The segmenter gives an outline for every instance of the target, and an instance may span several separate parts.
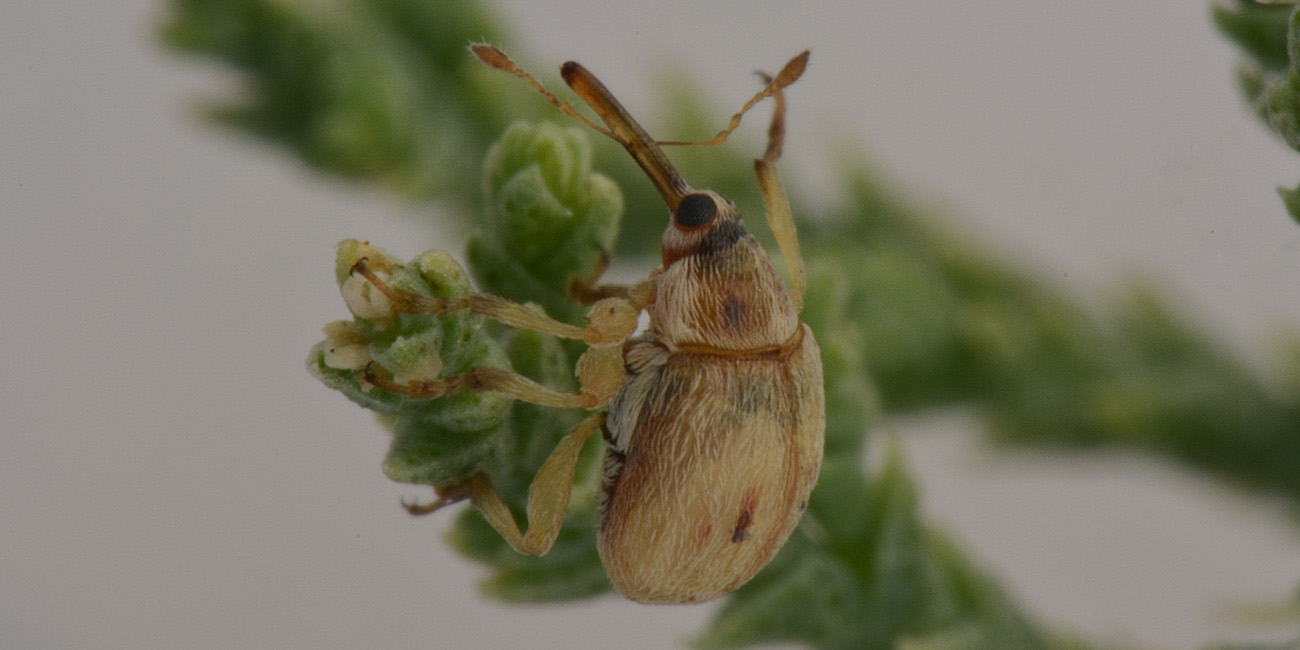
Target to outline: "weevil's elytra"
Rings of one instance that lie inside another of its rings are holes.
[[[711,191],[691,189],[654,141],[595,76],[574,61],[560,67],[565,82],[601,117],[602,127],[557,98],[500,50],[481,43],[470,48],[483,62],[522,78],[563,112],[622,144],[646,174],[668,207],[669,221],[662,239],[662,265],[647,280],[630,286],[577,286],[574,296],[599,296],[584,328],[565,324],[494,296],[475,295],[454,304],[402,295],[360,264],[357,271],[405,310],[444,313],[466,309],[511,325],[591,343],[577,365],[581,395],[562,394],[505,371],[479,367],[462,376],[400,385],[373,371],[365,376],[379,388],[430,398],[465,389],[493,391],[540,405],[606,407],[581,422],[559,444],[537,473],[528,496],[529,530],[523,534],[486,474],[478,474],[463,485],[441,488],[439,494],[464,494],[517,551],[545,554],[557,538],[567,509],[576,460],[584,442],[599,431],[607,446],[604,483],[599,499],[598,549],[612,583],[625,597],[645,603],[688,603],[709,600],[741,586],[770,561],[796,527],[818,475],[823,449],[824,394],[820,353],[811,330],[798,319],[806,284],[792,217],[775,166],[782,146],[784,107],[781,91],[801,75],[809,53],[797,55],[733,117],[727,128],[705,144],[722,142],[749,108],[767,96],[776,100],[767,150],[754,164],[770,224],[792,276],[789,289],[731,201]],[[631,338],[640,311],[649,313],[649,328]]]

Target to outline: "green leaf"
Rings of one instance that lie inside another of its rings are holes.
[[[1300,187],[1294,189],[1279,187],[1278,192],[1288,212],[1293,219],[1300,223]]]
[[[608,178],[591,172],[591,148],[585,136],[577,129],[562,129],[547,122],[533,126],[516,122],[488,152],[484,168],[484,187],[488,212],[484,227],[471,237],[468,249],[469,263],[482,290],[518,301],[539,303],[551,317],[577,323],[585,314],[585,309],[568,298],[567,291],[570,276],[587,277],[612,250],[623,207],[621,192]]]
[[[1216,27],[1236,44],[1251,58],[1268,70],[1275,71],[1285,70],[1290,65],[1287,49],[1287,24],[1293,7],[1285,4],[1264,4],[1246,0],[1238,0],[1230,6],[1218,4],[1211,6],[1211,15]]]
[[[1258,3],[1247,0],[1238,0],[1235,7],[1213,6],[1212,16],[1219,29],[1241,47],[1248,58],[1239,68],[1238,77],[1243,94],[1261,117],[1292,149],[1300,151],[1300,6],[1293,2]],[[1282,191],[1282,199],[1289,214],[1300,222],[1300,209],[1293,194]]]
[[[290,148],[316,169],[378,184],[407,197],[429,198],[476,185],[478,164],[484,143],[506,124],[500,107],[513,90],[493,96],[487,72],[464,52],[469,41],[502,37],[482,3],[455,0],[433,3],[422,0],[381,0],[368,2],[237,0],[173,0],[162,28],[163,39],[175,50],[222,60],[243,73],[244,89],[236,98],[206,101],[206,113],[212,120]],[[481,92],[462,92],[469,85],[478,85]]]

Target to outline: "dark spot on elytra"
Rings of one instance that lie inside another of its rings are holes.
[[[748,510],[744,510],[737,522],[730,539],[732,543],[737,543],[742,542],[749,538],[748,528],[752,522],[752,512]]]
[[[753,523],[754,510],[756,509],[758,502],[758,489],[753,487],[746,491],[740,514],[733,529],[731,540],[732,543],[739,543],[744,541],[750,537],[748,529]]]
[[[728,297],[724,305],[724,327],[729,329],[736,328],[742,325],[748,307],[746,303],[734,297]]]

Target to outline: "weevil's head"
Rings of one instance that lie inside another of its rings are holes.
[[[714,192],[695,190],[690,187],[664,154],[658,143],[648,135],[600,81],[580,64],[570,61],[561,66],[561,73],[566,82],[604,121],[608,130],[589,124],[622,145],[647,175],[670,210],[672,221],[663,238],[663,261],[665,268],[681,258],[698,253],[715,252],[731,245],[747,234],[740,215],[732,202]]]
[[[740,214],[732,202],[715,192],[691,190],[677,199],[670,223],[662,238],[663,266],[667,267],[681,258],[697,254],[709,256],[733,245],[748,234]]]

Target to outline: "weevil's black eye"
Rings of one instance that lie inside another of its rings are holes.
[[[681,201],[674,216],[675,222],[681,227],[699,227],[709,222],[716,214],[717,208],[713,198],[706,194],[697,193],[685,196]]]

